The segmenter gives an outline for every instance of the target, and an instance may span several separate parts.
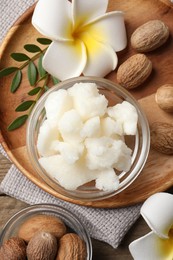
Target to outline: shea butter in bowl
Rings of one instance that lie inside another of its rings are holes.
[[[137,102],[128,91],[116,84],[106,79],[93,77],[80,77],[67,80],[56,85],[49,90],[42,96],[34,108],[28,122],[27,131],[27,148],[30,160],[35,170],[44,181],[57,192],[68,198],[77,200],[90,201],[105,199],[115,195],[127,188],[136,178],[140,173],[147,159],[150,145],[150,136],[148,123],[144,113]]]

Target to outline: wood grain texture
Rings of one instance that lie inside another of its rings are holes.
[[[46,191],[57,197],[77,204],[95,207],[100,207],[111,208],[129,205],[143,201],[149,196],[155,192],[164,190],[173,185],[173,164],[172,156],[165,156],[151,150],[145,167],[140,175],[131,186],[121,193],[109,199],[100,201],[90,202],[85,202],[69,199],[56,192],[48,186],[38,177],[28,159],[25,143],[26,143],[26,125],[13,132],[8,132],[7,127],[12,120],[17,116],[15,109],[18,104],[27,99],[27,93],[30,89],[27,77],[23,77],[22,85],[15,95],[10,93],[9,88],[11,80],[11,76],[1,78],[0,84],[1,90],[0,115],[0,124],[1,134],[0,141],[6,150],[11,159],[22,172],[26,176],[37,185]],[[116,0],[118,1],[110,0],[108,10],[122,10],[124,11],[128,40],[133,31],[140,25],[152,19],[160,19],[166,23],[170,30],[170,36],[167,42],[160,48],[147,54],[148,58],[153,62],[153,69],[152,73],[146,82],[138,88],[130,91],[133,96],[137,98],[148,116],[149,123],[158,120],[173,122],[173,116],[162,111],[156,105],[154,99],[154,94],[158,87],[164,84],[172,82],[173,62],[172,56],[173,52],[173,25],[172,21],[173,15],[173,5],[169,1],[147,0],[134,0],[126,1]],[[31,18],[34,6],[24,14],[10,30],[1,47],[0,51],[1,63],[1,67],[15,66],[16,62],[10,59],[10,53],[15,52],[24,52],[23,45],[29,43],[36,43],[36,38],[41,37],[31,24]],[[136,53],[129,44],[124,51],[118,53],[120,64],[132,55]],[[116,83],[116,72],[112,72],[106,77]]]

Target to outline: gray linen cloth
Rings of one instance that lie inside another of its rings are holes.
[[[129,207],[124,208],[112,209],[99,209],[76,205],[71,203],[60,200],[42,190],[34,184],[28,179],[13,165],[12,165],[10,169],[1,183],[0,188],[0,192],[4,192],[4,193],[16,198],[29,204],[48,203],[53,203],[62,206],[77,215],[79,219],[83,222],[89,232],[90,236],[96,239],[106,242],[115,248],[118,247],[124,236],[140,215],[140,209],[141,205],[137,205]],[[34,0],[0,0],[0,41],[3,39],[6,33],[13,23],[28,7],[34,3]],[[0,144],[0,152],[7,157],[7,155]]]

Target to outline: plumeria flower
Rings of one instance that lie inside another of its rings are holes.
[[[130,251],[132,255],[135,260],[173,260],[173,195],[166,193],[157,193],[153,195],[146,200],[141,209],[141,214],[151,229],[152,231],[146,235],[132,242],[129,246]]]
[[[35,8],[32,19],[33,26],[43,35],[53,40],[45,53],[43,61],[43,67],[52,75],[62,80],[73,77],[80,76],[82,73],[86,76],[97,76],[103,77],[116,68],[118,60],[117,57],[116,52],[123,50],[126,46],[127,42],[123,13],[120,11],[106,12],[108,4],[108,0],[72,0],[71,2],[67,0],[39,0]]]

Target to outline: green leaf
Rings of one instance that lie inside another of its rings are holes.
[[[45,85],[44,88],[45,91],[49,90],[49,87]]]
[[[37,94],[42,88],[41,87],[37,87],[28,92],[28,95],[33,96]]]
[[[9,68],[2,69],[0,72],[0,78],[4,76],[8,76],[9,75],[19,69],[16,67],[7,67]]]
[[[7,129],[9,130],[7,131],[12,131],[18,128],[23,125],[26,121],[28,117],[28,115],[23,115],[17,118],[9,125]]]
[[[31,60],[28,65],[28,72],[27,70],[28,79],[30,83],[31,86],[34,86],[37,80],[37,75],[38,73],[37,68],[33,62]]]
[[[17,90],[20,85],[22,78],[22,71],[20,70],[18,70],[15,74],[12,81],[10,88],[12,93],[13,93]]]
[[[60,80],[52,76],[51,77],[54,85],[58,84],[60,81]]]
[[[15,110],[15,111],[19,112],[28,110],[34,103],[35,105],[35,101],[31,100],[27,100],[29,101],[25,101],[18,106]]]
[[[44,38],[37,38],[37,40],[40,44],[45,45],[49,45],[52,41],[50,39]]]
[[[47,71],[46,74],[42,77],[41,77],[37,80],[36,84],[43,80],[47,77]]]
[[[11,57],[16,61],[21,62],[28,60],[30,60],[30,59],[26,54],[22,53],[11,53]]]
[[[28,51],[29,52],[34,53],[41,52],[41,50],[37,45],[33,44],[26,44],[25,46],[24,44],[24,49]]]
[[[36,101],[30,100],[26,101],[25,101],[18,106],[15,110],[15,111],[19,112],[28,110],[35,102]]]
[[[42,60],[44,55],[42,54],[41,54],[38,61],[38,71],[41,78],[45,76],[46,75],[46,71],[44,69],[42,65]]]

